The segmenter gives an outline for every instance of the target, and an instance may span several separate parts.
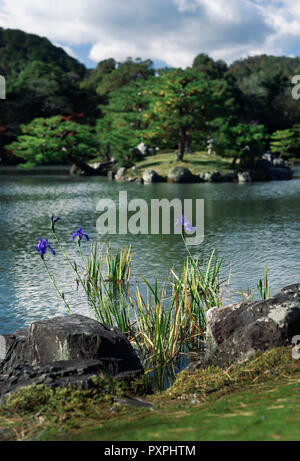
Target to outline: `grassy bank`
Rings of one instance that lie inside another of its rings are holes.
[[[143,380],[130,386],[116,385],[103,377],[95,378],[95,388],[88,391],[80,391],[69,388],[53,391],[42,387],[18,391],[10,397],[0,411],[0,439],[6,440],[169,440],[300,440],[300,361],[293,360],[291,356],[291,348],[278,348],[257,356],[249,362],[240,365],[236,365],[225,371],[215,367],[190,373],[182,371],[173,385],[166,391],[151,395],[147,394],[147,387]],[[144,407],[136,406],[141,404],[148,405]]]
[[[188,168],[193,174],[197,175],[206,172],[217,172],[224,173],[231,170],[232,159],[220,157],[214,154],[213,153],[210,157],[207,152],[204,151],[200,152],[195,152],[191,154],[185,154],[183,161],[177,161],[175,152],[167,153],[160,152],[152,156],[149,156],[142,160],[136,163],[136,169],[132,170],[128,169],[128,175],[133,176],[142,176],[144,171],[148,169],[153,169],[162,176],[167,176],[169,171],[174,167],[180,166]]]

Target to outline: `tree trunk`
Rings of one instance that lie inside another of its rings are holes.
[[[232,168],[235,168],[236,163],[237,159],[237,157],[234,157],[232,163]]]
[[[186,130],[183,128],[182,127],[178,146],[177,159],[179,161],[181,161],[183,158],[185,152],[185,148],[187,139],[186,134]]]

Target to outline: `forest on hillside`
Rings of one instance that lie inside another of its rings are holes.
[[[23,163],[30,167],[41,164],[68,163],[75,160],[86,161],[97,158],[109,159],[112,155],[120,165],[133,165],[139,154],[135,148],[141,142],[153,149],[177,151],[177,159],[182,160],[186,151],[206,150],[207,140],[213,138],[215,153],[250,165],[266,148],[286,158],[294,158],[300,156],[300,103],[292,97],[292,76],[300,74],[300,59],[296,58],[261,55],[239,60],[229,65],[222,61],[215,61],[204,53],[197,54],[190,68],[166,68],[154,69],[151,59],[130,58],[118,63],[113,57],[99,62],[95,69],[89,69],[67,54],[62,48],[56,47],[47,39],[17,30],[0,29],[0,74],[6,78],[6,99],[0,102],[0,144],[2,164],[14,162]]]

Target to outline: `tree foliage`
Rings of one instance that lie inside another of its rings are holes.
[[[253,166],[256,160],[258,155],[262,153],[265,147],[267,137],[264,125],[252,125],[240,123],[234,123],[234,120],[226,120],[218,118],[213,121],[210,125],[212,129],[212,136],[214,140],[214,150],[219,155],[225,157],[233,158],[233,165],[234,167],[237,160],[239,158],[241,166]]]
[[[291,95],[291,82],[292,76],[300,74],[300,59],[296,58],[280,57],[261,55],[237,61],[229,67],[229,73],[235,77],[238,86],[242,93],[243,97],[242,112],[241,116],[248,122],[254,122],[265,125],[269,133],[279,129],[291,128],[291,126],[299,121],[300,117],[300,106],[299,102],[294,100]]]
[[[297,156],[299,152],[300,148],[300,125],[294,125],[291,129],[279,130],[273,133],[271,137],[270,148],[272,152],[276,154],[280,154],[281,156],[286,158],[291,157]]]
[[[89,76],[82,82],[81,86],[84,88],[93,88],[99,96],[104,96],[111,92],[140,79],[144,80],[154,75],[153,63],[150,59],[145,60],[128,58],[122,63],[118,63],[113,59],[108,59],[100,62],[95,70],[91,72]]]
[[[49,118],[37,118],[27,125],[21,125],[21,132],[16,141],[6,147],[24,161],[23,167],[27,168],[31,168],[37,165],[48,164],[52,163],[57,164],[71,161],[75,163],[87,160],[98,154],[98,140],[94,129],[87,125],[77,123],[68,119],[70,118],[57,115]]]
[[[178,144],[178,159],[182,159],[189,143],[199,144],[204,141],[207,134],[208,122],[215,118],[235,113],[236,108],[234,99],[232,95],[232,89],[226,80],[222,79],[211,80],[206,78],[205,74],[201,73],[194,69],[189,68],[185,70],[179,69],[165,70],[159,76],[149,80],[143,92],[149,98],[148,109],[141,115],[147,124],[144,135],[147,140],[160,146],[173,148]]]
[[[99,62],[96,69],[87,70],[84,65],[68,55],[64,50],[51,44],[49,40],[17,30],[5,30],[0,27],[0,74],[6,77],[7,99],[0,102],[0,148],[6,145],[29,164],[34,164],[65,161],[73,156],[86,159],[100,149],[103,155],[108,154],[117,158],[119,163],[130,164],[136,160],[135,146],[142,142],[150,146],[178,150],[178,159],[182,159],[187,149],[205,149],[207,138],[215,138],[215,148],[220,155],[229,156],[246,163],[251,163],[270,136],[272,151],[287,157],[300,156],[300,104],[291,97],[291,79],[293,75],[300,75],[300,59],[260,55],[237,61],[229,66],[221,60],[214,60],[203,52],[196,55],[191,69],[165,68],[155,72],[152,61],[128,58],[123,62],[117,62],[113,57]],[[75,114],[83,114],[77,119],[73,118]],[[85,150],[80,153],[78,146]],[[70,133],[64,137],[64,131]]]

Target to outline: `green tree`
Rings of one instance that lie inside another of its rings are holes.
[[[261,55],[250,57],[237,61],[230,65],[229,69],[229,73],[235,77],[238,86],[242,93],[243,97],[242,111],[240,115],[240,121],[249,122],[255,122],[259,124],[264,124],[269,133],[279,130],[291,128],[293,124],[298,123],[300,116],[300,104],[292,98],[291,93],[292,86],[291,81],[292,75],[300,75],[300,59],[296,58]]]
[[[239,158],[241,166],[249,167],[254,165],[258,155],[262,153],[264,149],[267,136],[263,125],[251,125],[239,123],[234,124],[232,120],[217,118],[210,125],[212,129],[211,134],[214,140],[214,149],[217,154],[224,157],[228,157],[233,159],[232,167],[235,167],[237,161]]]
[[[180,69],[164,70],[160,75],[149,80],[143,92],[148,98],[149,109],[143,112],[142,116],[146,125],[144,129],[144,138],[154,143],[160,147],[168,147],[173,148],[178,145],[177,159],[182,160],[187,147],[190,142],[196,145],[203,142],[207,132],[209,120],[235,112],[235,103],[232,94],[232,89],[226,80],[222,79],[211,80],[206,78],[205,74],[201,73],[194,69],[189,68],[185,70]]]
[[[78,123],[68,120],[68,117],[56,116],[48,118],[37,118],[28,124],[21,126],[21,133],[14,142],[5,147],[25,162],[22,166],[26,168],[31,168],[37,165],[66,163],[70,161],[80,166],[85,162],[98,154],[98,139],[96,133],[90,126]]]
[[[227,64],[221,60],[215,61],[206,54],[204,53],[200,53],[194,59],[192,67],[200,73],[205,73],[208,77],[213,79],[224,78],[225,74],[228,70]]]
[[[102,112],[105,116],[98,120],[96,127],[102,152],[110,153],[118,160],[119,165],[130,165],[138,157],[134,149],[143,139],[143,119],[142,115],[143,111],[147,106],[147,101],[143,92],[143,85],[140,81],[136,81],[122,87],[110,93],[109,104],[100,106]]]
[[[91,72],[87,78],[80,84],[84,88],[92,88],[101,96],[106,96],[111,92],[140,79],[144,80],[154,75],[153,63],[149,59],[144,61],[139,58],[132,60],[132,58],[127,58],[127,60],[122,63],[116,63],[114,59],[110,59],[100,62],[95,70]]]
[[[289,157],[293,156],[293,151],[298,147],[299,143],[296,136],[297,127],[294,132],[293,129],[278,130],[271,135],[270,148],[273,153],[278,153],[284,157]]]

